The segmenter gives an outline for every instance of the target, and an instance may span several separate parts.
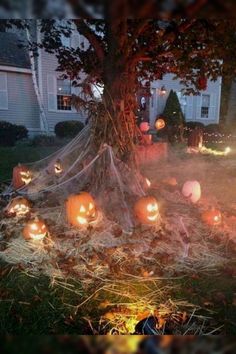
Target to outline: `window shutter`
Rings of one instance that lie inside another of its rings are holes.
[[[202,99],[201,95],[194,96],[196,97],[196,120],[201,119],[201,103]]]
[[[48,76],[47,74],[47,81],[48,99],[48,111],[53,111],[57,110],[57,88],[56,77],[53,75],[49,74]]]
[[[8,108],[8,99],[7,82],[7,74],[2,72],[0,72],[0,109],[5,110],[9,109]]]
[[[193,120],[193,96],[186,96],[186,101],[185,116],[186,120]]]
[[[209,119],[213,120],[217,120],[218,118],[218,113],[216,109],[216,94],[212,93],[210,96],[210,100],[209,115]]]

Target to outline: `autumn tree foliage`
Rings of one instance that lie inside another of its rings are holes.
[[[214,80],[220,75],[231,75],[235,73],[235,62],[231,59],[235,56],[236,42],[236,21],[223,19],[209,16],[210,7],[208,0],[182,1],[165,2],[167,1],[103,0],[82,2],[78,0],[70,0],[69,3],[75,16],[74,20],[60,21],[49,19],[42,19],[40,23],[43,40],[41,45],[49,52],[56,54],[59,64],[58,70],[64,72],[72,81],[73,85],[81,85],[81,73],[86,74],[86,78],[83,82],[83,88],[88,96],[91,84],[103,87],[103,93],[102,102],[93,105],[91,99],[88,106],[94,129],[94,135],[97,147],[106,142],[115,147],[119,155],[124,156],[132,152],[137,132],[135,121],[136,105],[136,95],[139,89],[144,87],[148,89],[151,80],[161,79],[164,74],[172,73],[179,78],[186,88],[185,93],[195,93],[204,88],[207,78]],[[61,35],[70,36],[72,27],[87,39],[89,45],[73,48],[63,47],[61,40]],[[234,7],[233,2],[229,8],[226,2],[216,1],[217,13],[230,13]],[[82,97],[77,97],[74,101],[75,107],[84,104]]]

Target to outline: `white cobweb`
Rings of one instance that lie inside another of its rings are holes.
[[[114,222],[118,223],[126,233],[132,232],[135,222],[133,212],[133,205],[137,198],[145,195],[144,187],[146,179],[130,168],[120,160],[116,158],[111,147],[107,145],[102,146],[99,152],[91,147],[91,137],[89,124],[71,142],[55,153],[39,161],[27,164],[25,164],[31,173],[32,178],[31,182],[27,185],[18,189],[17,193],[27,197],[36,202],[39,209],[44,213],[46,208],[57,210],[58,214],[53,217],[60,216],[60,221],[65,223],[65,203],[69,195],[78,193],[82,191],[87,191],[94,197],[97,207],[104,216]],[[5,194],[15,193],[11,186]],[[55,167],[60,168],[60,172],[56,174]]]

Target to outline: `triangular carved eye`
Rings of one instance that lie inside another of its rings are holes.
[[[35,223],[31,225],[31,229],[37,231],[38,229],[37,223],[36,225]]]
[[[92,203],[89,203],[89,210],[92,210],[94,206],[93,205]]]
[[[147,205],[147,209],[150,213],[153,209],[153,208],[152,204],[149,204]]]
[[[81,213],[86,212],[86,210],[84,206],[82,205],[81,204],[80,211],[81,212],[83,212]]]

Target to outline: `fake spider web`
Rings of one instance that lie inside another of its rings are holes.
[[[16,193],[27,197],[34,201],[41,210],[41,214],[45,214],[45,208],[50,208],[58,211],[54,216],[57,220],[60,215],[60,220],[63,224],[67,222],[65,212],[65,203],[69,195],[87,191],[93,196],[100,215],[105,218],[120,225],[124,232],[131,233],[135,225],[135,218],[133,212],[133,205],[138,198],[145,195],[145,186],[146,182],[145,178],[130,168],[114,155],[112,147],[105,145],[97,152],[91,146],[91,141],[90,127],[86,126],[71,142],[55,153],[39,161],[33,163],[25,164],[30,172],[32,179],[29,184],[18,189]],[[6,194],[15,193],[11,185]]]

